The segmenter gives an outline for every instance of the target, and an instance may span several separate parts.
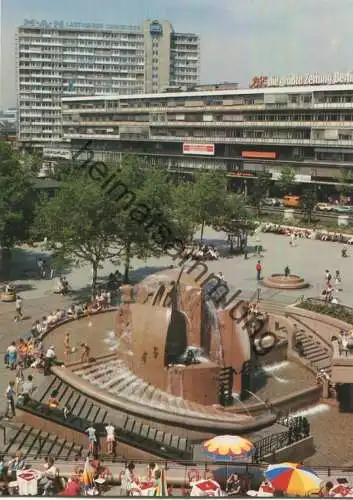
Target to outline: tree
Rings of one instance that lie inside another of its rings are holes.
[[[256,209],[257,213],[257,217],[261,215],[261,211],[262,201],[268,196],[268,192],[270,188],[271,182],[271,176],[265,171],[260,172],[254,181],[251,192],[250,196],[250,200],[252,204]]]
[[[226,234],[237,237],[238,242],[237,245],[241,251],[246,243],[248,234],[253,231],[256,227],[251,214],[247,208],[243,195],[231,193],[225,196],[222,202],[222,214],[217,217],[213,226],[216,230],[225,232]],[[230,241],[231,249],[230,247],[231,253],[233,250],[233,237]]]
[[[98,183],[93,182],[82,176],[74,175],[65,181],[52,199],[48,200],[43,200],[37,208],[35,221],[32,229],[34,235],[45,235],[47,239],[47,249],[53,252],[54,258],[62,261],[75,260],[77,264],[90,263],[92,270],[92,278],[91,285],[92,297],[95,297],[98,270],[104,260],[115,258],[119,255],[119,249],[114,248],[114,241],[116,233],[114,206],[110,198],[103,195]]]
[[[280,175],[280,179],[278,180],[277,184],[283,196],[284,195],[289,194],[291,190],[295,184],[295,171],[293,168],[289,167],[284,167],[281,171]]]
[[[0,245],[3,257],[7,256],[11,257],[11,248],[16,244],[27,240],[34,211],[35,198],[31,182],[31,176],[32,170],[29,168],[30,162],[20,161],[18,156],[6,142],[0,142]]]
[[[309,223],[313,222],[312,221],[312,215],[314,210],[317,203],[317,194],[316,187],[312,185],[309,185],[303,189],[300,206],[303,211],[303,212]]]
[[[172,184],[168,174],[165,170],[149,168],[144,160],[131,155],[125,155],[119,164],[108,165],[92,163],[82,171],[78,165],[68,170],[61,187],[53,199],[44,201],[39,208],[36,219],[35,231],[47,237],[49,246],[56,258],[71,259],[91,264],[92,270],[92,296],[95,292],[98,269],[106,259],[116,264],[124,263],[124,281],[128,283],[131,258],[144,258],[162,255],[180,233],[180,227],[174,209],[171,192]]]
[[[195,180],[193,191],[193,198],[190,202],[189,205],[194,214],[195,220],[199,226],[201,224],[201,232],[200,239],[203,240],[204,229],[205,225],[213,226],[214,222],[222,212],[222,203],[227,191],[227,184],[225,176],[218,172],[213,172],[205,171],[197,174]]]
[[[341,169],[339,178],[337,179],[340,184],[337,187],[337,189],[341,195],[345,196],[349,196],[352,197],[353,193],[353,168],[348,168],[350,169]]]

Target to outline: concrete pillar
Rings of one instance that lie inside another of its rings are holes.
[[[329,381],[325,379],[323,382],[322,387],[323,385],[322,395],[323,399],[329,399]]]
[[[339,215],[337,219],[338,223],[338,226],[348,226],[349,220],[349,216],[347,215]]]
[[[295,210],[290,208],[286,208],[285,210],[284,208],[284,220],[288,221],[292,221],[294,218],[294,216]]]

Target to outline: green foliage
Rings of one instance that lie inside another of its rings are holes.
[[[48,250],[53,252],[56,263],[62,263],[72,259],[79,263],[90,263],[93,271],[92,293],[95,289],[98,268],[102,261],[116,256],[117,250],[112,245],[116,231],[115,230],[114,207],[109,198],[103,196],[99,184],[84,178],[76,178],[66,180],[51,200],[43,200],[37,208],[35,221],[32,229],[35,239],[40,235],[46,235]]]
[[[102,166],[98,168],[106,174],[103,178],[95,167],[89,168],[84,171],[78,167],[73,169],[64,180],[62,186],[53,199],[43,201],[38,209],[34,228],[35,232],[47,237],[49,247],[59,261],[75,260],[79,263],[89,263],[92,267],[92,293],[94,293],[97,274],[100,265],[107,259],[116,264],[123,262],[125,279],[128,282],[131,259],[135,257],[142,259],[163,254],[168,244],[185,234],[185,222],[179,223],[181,214],[175,210],[175,198],[173,198],[173,186],[166,170],[147,168],[145,162],[136,157],[129,155],[123,157],[121,164]],[[113,179],[105,186],[107,178]]]
[[[305,299],[298,304],[300,308],[315,312],[320,314],[327,315],[353,325],[353,309],[344,305],[328,303],[322,300],[318,299]]]
[[[337,190],[344,196],[352,196],[353,194],[353,169],[351,168],[340,169],[340,175],[338,179],[336,180],[341,184],[337,185]]]
[[[256,208],[258,217],[261,212],[261,206],[262,202],[267,196],[270,188],[271,182],[271,176],[265,171],[261,171],[258,175],[254,181],[251,191],[250,200],[251,204]]]
[[[251,231],[255,229],[255,225],[252,220],[252,216],[246,206],[245,200],[243,196],[239,194],[235,194],[227,194],[222,201],[222,213],[217,216],[214,221],[213,226],[216,230],[222,231],[226,233],[233,233],[237,227],[240,227]]]
[[[311,223],[312,217],[313,212],[317,203],[317,193],[316,189],[313,185],[309,185],[303,189],[303,193],[302,193],[300,205],[309,223]]]
[[[18,155],[13,151],[9,145],[4,142],[0,142],[0,247],[10,249],[16,244],[27,240],[28,236],[28,229],[32,221],[35,199],[31,184],[31,175],[33,171],[31,162],[20,161]]]
[[[283,195],[290,194],[291,190],[295,184],[295,171],[293,168],[289,167],[284,167],[281,171],[280,175],[280,179],[276,182],[280,190]]]

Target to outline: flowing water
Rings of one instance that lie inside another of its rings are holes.
[[[222,340],[221,339],[221,334],[219,324],[219,320],[217,310],[212,300],[205,300],[205,304],[208,314],[211,319],[212,323],[212,330],[211,330],[216,337],[217,353],[219,363],[223,365],[224,360]]]
[[[290,414],[291,417],[311,417],[319,415],[328,412],[330,409],[330,405],[320,403],[301,410],[298,410]]]

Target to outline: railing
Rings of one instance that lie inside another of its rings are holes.
[[[282,418],[277,421],[289,429],[288,430],[274,435],[268,436],[254,443],[255,449],[255,453],[252,460],[256,463],[260,463],[280,449],[302,440],[310,436],[310,426],[306,418],[300,417],[296,417],[294,418]]]

